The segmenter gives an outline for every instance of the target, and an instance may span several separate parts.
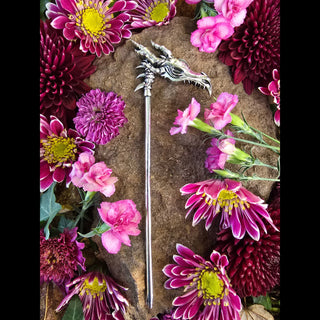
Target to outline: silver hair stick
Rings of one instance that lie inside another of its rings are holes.
[[[142,60],[141,64],[136,68],[141,68],[145,71],[138,75],[137,78],[144,77],[144,81],[137,86],[135,91],[144,88],[145,104],[145,196],[146,218],[146,296],[147,294],[146,303],[151,310],[153,303],[153,285],[152,262],[151,229],[151,200],[150,177],[150,169],[151,165],[150,160],[150,142],[151,136],[150,132],[151,128],[151,94],[152,84],[156,75],[158,75],[172,81],[182,81],[194,84],[195,85],[207,89],[211,96],[212,90],[210,79],[205,73],[197,73],[191,70],[188,65],[184,60],[178,59],[172,56],[172,52],[165,47],[157,44],[151,41],[152,46],[162,54],[158,58],[145,47],[132,40],[131,40],[136,48],[135,50]]]

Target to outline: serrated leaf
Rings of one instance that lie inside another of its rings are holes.
[[[66,310],[62,319],[63,320],[84,320],[84,318],[81,300],[80,299],[78,296],[79,295],[74,295],[70,301],[68,306]]]
[[[62,206],[58,203],[56,203],[56,198],[54,192],[55,183],[53,183],[46,192],[43,193],[40,198],[40,221],[47,221],[50,217],[54,216],[61,210]]]

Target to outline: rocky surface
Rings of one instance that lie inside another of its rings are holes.
[[[105,261],[112,276],[121,284],[129,288],[126,293],[130,306],[126,315],[127,320],[143,320],[170,309],[172,300],[180,291],[165,290],[163,284],[166,279],[161,270],[167,264],[172,262],[172,255],[176,253],[175,247],[176,243],[181,243],[207,258],[214,247],[218,220],[207,233],[202,222],[195,227],[191,227],[191,218],[186,219],[184,206],[187,198],[180,195],[179,189],[186,183],[201,181],[210,178],[210,174],[204,166],[206,151],[211,142],[206,135],[190,127],[187,134],[170,136],[169,131],[177,114],[177,109],[185,110],[193,96],[202,106],[199,118],[203,119],[203,111],[214,101],[205,90],[183,83],[173,83],[158,77],[152,86],[151,147],[152,231],[153,268],[154,276],[154,306],[151,311],[147,309],[145,302],[145,250],[144,219],[140,222],[141,236],[131,237],[132,247],[123,246],[117,255],[108,254],[101,244],[100,237],[93,238],[100,250],[100,258]],[[122,199],[132,199],[136,204],[138,209],[144,218],[144,99],[142,90],[134,93],[135,88],[142,79],[135,79],[141,69],[136,69],[140,62],[131,42],[127,41],[116,49],[115,53],[95,60],[97,70],[87,81],[90,87],[115,92],[122,96],[126,103],[125,114],[129,121],[120,130],[120,135],[104,146],[98,146],[95,153],[96,161],[105,161],[119,179],[116,185],[116,193],[106,201],[116,201]],[[267,98],[257,91],[248,96],[240,85],[234,85],[227,66],[218,61],[217,54],[200,53],[190,42],[190,34],[195,28],[195,23],[190,17],[175,17],[168,26],[147,28],[131,37],[137,42],[151,48],[150,40],[169,48],[175,57],[182,58],[188,62],[192,70],[199,72],[204,71],[211,79],[214,97],[225,91],[239,96],[239,103],[232,111],[241,116],[241,110],[250,124],[270,135],[275,137],[276,131],[271,112],[267,103]],[[252,192],[267,200],[272,186],[272,182],[250,182],[243,185]],[[272,152],[267,152],[258,147],[250,148],[245,151],[250,151],[264,162],[275,163],[276,158]],[[274,177],[274,172],[267,168],[256,167],[249,172],[266,177]]]

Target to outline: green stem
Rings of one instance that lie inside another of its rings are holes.
[[[279,144],[280,144],[280,141],[272,137],[257,129],[251,126],[250,127],[251,129],[263,135],[269,139]]]
[[[254,142],[249,140],[238,138],[224,134],[222,134],[223,138],[229,138],[233,139],[237,141],[243,142],[255,145],[262,147],[268,148],[272,150],[277,153],[280,151],[280,147],[273,146],[267,145],[269,144],[265,144]]]
[[[278,171],[278,168],[274,166],[264,163],[258,159],[255,159],[254,164],[253,162],[252,166],[262,166],[270,168],[274,170]]]

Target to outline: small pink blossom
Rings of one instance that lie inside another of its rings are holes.
[[[232,121],[230,114],[231,110],[233,109],[238,102],[238,96],[230,94],[226,92],[222,92],[218,97],[216,102],[211,104],[209,109],[205,109],[204,114],[205,122],[209,124],[213,124],[215,129],[220,130],[226,126],[226,125]]]
[[[200,105],[196,100],[195,98],[192,98],[191,102],[187,108],[182,112],[181,110],[176,110],[178,111],[178,115],[175,119],[174,123],[173,124],[180,126],[178,127],[172,127],[170,130],[170,134],[173,135],[178,133],[185,134],[187,131],[187,126],[189,126],[193,124],[193,120],[196,118],[200,111]]]
[[[229,20],[231,25],[234,27],[240,26],[244,21],[247,12],[246,9],[250,4],[253,0],[215,0],[214,3],[215,8],[219,14],[222,14],[225,18]]]
[[[212,138],[211,143],[211,147],[208,148],[206,152],[208,156],[206,160],[205,161],[205,166],[211,173],[214,170],[220,169],[224,169],[225,164],[228,159],[229,155],[233,154],[233,153],[235,149],[235,140],[231,138],[220,140],[216,138]],[[232,136],[233,135],[231,131],[227,129],[226,134],[230,136]]]
[[[140,234],[140,230],[138,229],[138,225],[141,219],[141,214],[136,208],[135,203],[131,200],[122,200],[112,203],[106,202],[102,202],[98,211],[101,218],[107,225],[112,228],[105,232],[101,236],[102,244],[110,254],[114,254],[118,253],[121,247],[122,243],[128,246],[132,246],[128,235],[132,235],[136,236]]]
[[[71,180],[74,185],[78,187],[82,187],[86,191],[97,192],[99,191],[107,197],[109,197],[115,192],[115,188],[114,184],[119,179],[116,177],[110,177],[112,173],[112,169],[108,168],[104,162],[95,163],[95,159],[93,155],[87,152],[85,152],[80,154],[78,160],[73,165],[70,175]]]
[[[276,104],[277,109],[274,115],[274,120],[277,126],[280,126],[280,75],[277,69],[274,69],[272,73],[273,77],[273,81],[270,82],[267,87],[258,87],[259,90],[264,94],[273,97],[273,103]]]
[[[202,18],[197,21],[197,25],[198,29],[192,32],[190,40],[192,45],[199,48],[199,51],[208,53],[215,52],[221,41],[221,40],[225,40],[231,36],[235,32],[233,27],[228,19],[221,15],[217,15],[213,17],[211,16]]]

